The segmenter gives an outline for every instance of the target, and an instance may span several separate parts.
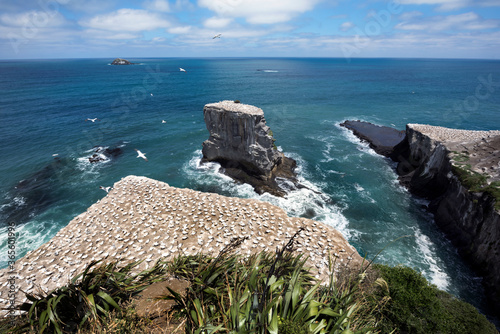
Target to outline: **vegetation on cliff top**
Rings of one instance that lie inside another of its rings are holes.
[[[452,171],[458,178],[463,186],[464,186],[471,192],[483,192],[488,194],[496,201],[494,206],[497,211],[500,211],[500,181],[488,182],[489,175],[481,174],[472,170],[472,166],[466,163],[470,160],[467,152],[460,153],[455,151],[454,150],[452,158]]]
[[[69,332],[88,333],[277,333],[292,334],[343,333],[498,333],[493,325],[472,306],[459,300],[429,284],[421,274],[407,267],[392,267],[381,265],[366,266],[357,270],[345,269],[336,281],[333,277],[324,286],[314,279],[311,271],[305,267],[305,258],[293,252],[293,237],[288,244],[275,253],[263,252],[246,257],[234,253],[241,240],[236,240],[214,257],[203,255],[179,256],[167,262],[158,261],[154,267],[138,274],[131,273],[137,262],[118,269],[117,263],[103,264],[98,267],[93,263],[67,286],[38,297],[31,296],[23,308],[30,311],[17,319],[18,326],[12,328],[8,319],[0,323],[0,332],[65,333]],[[168,275],[187,282],[185,289],[177,290],[170,285],[159,298],[170,300],[172,305],[164,310],[159,318],[140,317],[135,311],[133,297],[151,283],[165,280]],[[155,321],[163,317],[162,327]]]

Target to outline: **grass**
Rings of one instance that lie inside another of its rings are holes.
[[[388,296],[389,300],[385,308],[381,309],[378,316],[380,320],[377,329],[384,333],[389,333],[396,328],[398,332],[405,333],[498,333],[494,325],[487,320],[485,316],[480,314],[473,306],[460,300],[430,284],[420,273],[410,268],[402,266],[391,267],[382,265],[375,265],[375,269],[379,272],[381,276],[388,284],[388,291],[379,290],[372,297],[372,303],[376,303],[382,296]]]
[[[26,312],[23,318],[25,322],[14,328],[12,332],[34,331],[40,333],[65,333],[90,327],[100,330],[103,324],[113,311],[122,313],[121,303],[122,304],[154,282],[158,281],[164,272],[163,265],[160,261],[151,269],[134,274],[132,272],[141,262],[133,262],[118,268],[118,262],[98,265],[100,261],[93,261],[86,268],[83,273],[75,276],[68,285],[51,291],[46,294],[34,294],[26,293],[27,301],[20,306],[20,310]]]
[[[464,186],[472,192],[482,192],[486,193],[492,197],[495,201],[494,207],[496,211],[500,211],[500,181],[488,183],[488,177],[482,174],[472,171],[470,164],[462,164],[458,165],[452,164],[452,169],[453,173],[457,176],[463,186]]]
[[[149,285],[173,275],[190,283],[184,291],[176,291],[170,288],[162,298],[173,302],[163,315],[168,319],[174,319],[184,333],[278,333],[282,334],[421,333],[498,333],[493,325],[472,306],[459,300],[429,284],[421,274],[407,267],[375,265],[347,269],[323,284],[315,280],[310,270],[305,266],[306,258],[294,252],[294,235],[287,244],[273,252],[261,252],[246,257],[238,254],[237,250],[243,239],[235,239],[215,257],[203,254],[178,256],[167,262],[160,261],[152,268],[137,274],[132,274],[137,262],[120,268],[117,263],[103,264],[93,263],[67,286],[29,300],[22,308],[30,311],[17,318],[18,327],[8,329],[8,320],[0,323],[0,331],[15,333],[151,333],[153,327],[151,318],[137,316],[130,298]],[[67,327],[71,320],[75,327]]]

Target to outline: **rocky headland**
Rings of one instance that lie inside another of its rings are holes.
[[[453,243],[463,257],[484,278],[483,282],[493,305],[500,305],[500,131],[476,131],[452,129],[436,126],[417,124],[408,124],[403,136],[398,139],[396,135],[400,131],[359,121],[347,121],[342,124],[360,138],[368,141],[374,150],[397,162],[397,171],[401,183],[416,195],[430,200],[429,210],[434,214],[435,222]],[[380,139],[388,136],[392,138],[391,145],[385,145],[386,141]],[[499,315],[500,309],[494,308]],[[379,149],[381,145],[386,147]]]
[[[271,252],[284,245],[301,228],[305,228],[295,240],[296,251],[309,257],[307,265],[311,267],[319,279],[326,279],[330,273],[328,263],[330,256],[335,259],[334,274],[343,267],[360,268],[362,259],[354,248],[333,228],[309,219],[290,217],[280,208],[257,200],[226,197],[216,194],[172,187],[165,183],[144,177],[129,176],[116,183],[106,196],[75,218],[49,241],[16,261],[14,274],[7,268],[0,270],[0,300],[5,307],[9,302],[9,279],[14,275],[17,292],[16,303],[23,303],[24,292],[45,292],[64,285],[94,260],[114,261],[120,259],[124,265],[132,261],[143,260],[138,270],[150,267],[160,258],[167,260],[181,254],[186,255],[204,253],[215,256],[235,237],[248,237],[237,250],[243,255],[266,250]]]
[[[281,179],[286,180],[287,187],[299,187],[295,172],[296,162],[279,151],[274,143],[273,133],[266,124],[263,109],[254,106],[227,100],[205,105],[203,112],[206,125],[209,132],[209,138],[203,144],[203,157],[202,162],[218,162],[222,167],[222,172],[237,181],[250,184],[258,194],[267,192],[277,196],[284,196],[287,190],[277,181]]]

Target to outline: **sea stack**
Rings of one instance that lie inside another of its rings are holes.
[[[203,157],[202,162],[217,162],[221,164],[223,173],[240,182],[248,183],[253,186],[256,192],[260,193],[267,192],[280,197],[286,195],[286,190],[276,182],[276,177],[288,180],[295,186],[297,185],[295,170],[296,163],[293,159],[286,157],[279,151],[274,143],[273,133],[266,124],[263,110],[255,106],[240,103],[236,101],[225,101],[208,104],[204,106],[204,119],[210,136],[203,144]]]

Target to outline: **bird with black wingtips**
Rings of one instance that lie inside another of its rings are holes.
[[[137,158],[142,158],[146,161],[148,161],[148,160],[145,155],[145,153],[142,153],[140,150],[136,149],[134,150],[136,151],[138,155]]]

